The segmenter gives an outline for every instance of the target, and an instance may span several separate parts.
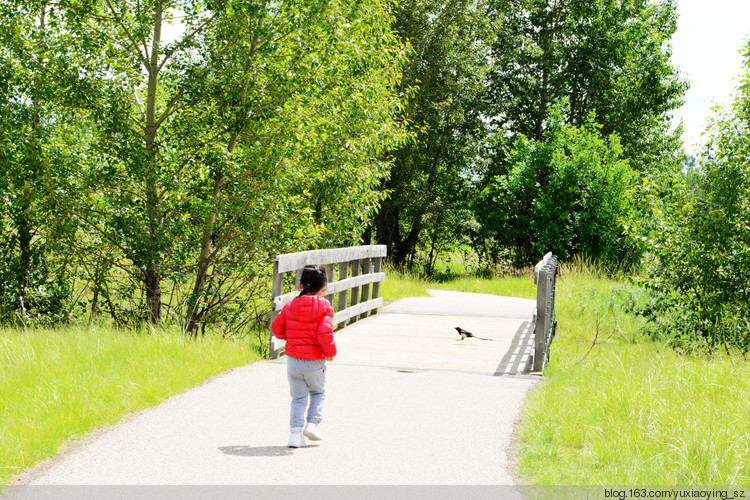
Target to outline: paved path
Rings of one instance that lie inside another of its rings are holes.
[[[534,301],[450,292],[432,292],[434,297],[405,299],[384,307],[379,314],[337,332],[340,355],[329,366],[322,443],[299,449],[286,448],[289,400],[284,361],[265,361],[235,369],[174,397],[159,406],[133,414],[117,426],[94,433],[57,458],[23,475],[20,484],[266,485],[315,484],[363,485],[393,484],[432,485],[468,484],[491,485],[514,483],[507,463],[512,431],[527,392],[540,377],[522,374],[530,347],[529,323]],[[493,341],[473,339],[459,341],[453,326],[461,326]]]

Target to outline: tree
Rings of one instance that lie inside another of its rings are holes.
[[[211,283],[227,273],[217,272],[233,261],[234,275],[255,259],[267,266],[268,257],[276,253],[317,245],[335,245],[357,240],[363,223],[379,198],[375,189],[387,168],[381,159],[384,148],[397,143],[402,133],[394,120],[400,104],[391,93],[399,75],[401,55],[388,28],[387,3],[374,2],[351,4],[336,2],[314,7],[292,3],[271,9],[264,4],[258,9],[258,22],[245,37],[253,42],[221,53],[227,29],[247,29],[244,15],[231,20],[212,43],[212,54],[221,54],[210,61],[214,76],[210,83],[212,102],[205,102],[208,116],[232,116],[227,152],[236,157],[234,166],[215,170],[210,212],[205,220],[195,285],[188,303],[187,327],[190,331],[227,303],[214,292],[206,293]],[[234,286],[224,286],[221,297],[232,296],[247,285],[241,278]]]
[[[686,85],[670,61],[669,40],[676,28],[676,13],[673,1],[655,2],[648,0],[597,0],[589,3],[575,0],[531,0],[519,2],[492,2],[493,11],[502,19],[493,47],[488,99],[493,127],[491,158],[477,189],[485,194],[475,203],[477,220],[484,221],[474,237],[477,247],[490,249],[496,259],[504,250],[495,246],[509,244],[516,264],[523,265],[550,250],[563,256],[578,253],[615,262],[618,257],[633,262],[635,247],[623,239],[618,218],[630,203],[626,183],[637,179],[629,174],[617,179],[601,172],[587,181],[583,174],[558,179],[564,184],[558,185],[539,175],[546,168],[559,169],[552,152],[571,147],[570,156],[576,158],[576,151],[598,151],[602,165],[613,165],[620,154],[636,175],[654,178],[670,177],[679,170],[683,157],[680,139],[681,128],[670,130],[671,111],[680,105]],[[563,122],[568,135],[579,129],[569,146],[542,143],[559,140]],[[525,199],[520,208],[508,201],[498,200],[498,205],[487,205],[488,199],[496,199],[503,192],[513,193],[509,200]],[[592,133],[598,133],[611,152],[605,153],[601,145],[596,145]],[[550,214],[563,213],[568,209],[570,220],[555,220]],[[550,117],[558,102],[565,102],[559,117]],[[606,179],[606,183],[596,186],[591,179]],[[605,205],[597,205],[593,200],[604,196]],[[519,177],[524,170],[531,178],[525,180]],[[559,203],[559,211],[553,210],[552,203]]]
[[[671,63],[669,41],[676,28],[676,6],[672,0],[654,2],[650,0],[528,0],[514,3],[501,0],[493,3],[494,10],[503,18],[493,48],[493,68],[490,79],[491,97],[496,127],[511,138],[520,133],[538,141],[543,139],[545,122],[554,103],[567,97],[566,122],[583,125],[594,110],[604,138],[616,133],[621,139],[624,155],[637,172],[651,172],[659,165],[661,156],[674,154],[679,148],[679,140],[669,132],[670,112],[680,106],[687,85]],[[508,167],[499,153],[496,172]]]
[[[626,161],[620,158],[622,152],[617,135],[604,140],[592,114],[584,125],[574,126],[565,123],[565,107],[561,105],[553,108],[549,118],[543,125],[544,133],[540,140],[530,139],[521,134],[516,140],[510,153],[511,170],[506,175],[498,176],[486,187],[477,201],[476,212],[480,221],[501,246],[512,250],[514,265],[520,266],[538,259],[548,251],[553,251],[562,258],[580,255],[610,263],[618,263],[627,259],[630,248],[623,234],[621,221],[630,211],[628,191],[633,173]]]
[[[245,310],[262,284],[258,278],[268,271],[270,256],[283,250],[304,248],[328,239],[356,238],[378,197],[373,188],[384,174],[383,149],[393,147],[401,134],[394,118],[401,102],[393,95],[400,73],[400,52],[391,33],[387,2],[293,1],[279,3],[234,1],[210,2],[120,2],[72,1],[67,22],[68,42],[56,55],[69,61],[69,71],[60,78],[67,87],[67,105],[78,110],[80,120],[94,120],[98,134],[88,145],[89,160],[67,178],[62,204],[86,229],[74,244],[91,275],[98,277],[91,288],[122,295],[110,312],[124,321],[147,319],[156,324],[167,314],[182,322],[190,333],[209,322],[246,321]],[[183,27],[175,41],[162,38],[168,25],[179,19]]]
[[[401,81],[400,91],[407,99],[404,116],[412,134],[411,140],[388,155],[394,160],[389,176],[381,188],[388,196],[381,204],[375,222],[377,243],[388,245],[391,262],[400,267],[414,251],[441,185],[459,185],[462,177],[476,157],[476,145],[486,132],[486,125],[482,118],[481,103],[488,68],[489,42],[493,28],[492,18],[488,17],[485,1],[453,0],[442,2],[431,0],[411,0],[396,7],[394,29],[403,41],[410,44],[410,50]]]
[[[62,36],[59,13],[50,1],[0,2],[0,20],[4,27],[0,35],[0,172],[0,255],[2,265],[0,272],[0,320],[28,322],[33,319],[45,321],[65,319],[67,304],[71,291],[67,262],[58,252],[61,233],[67,230],[65,225],[56,226],[50,222],[55,209],[50,201],[54,193],[53,182],[69,165],[71,153],[67,146],[70,131],[63,113],[55,105],[55,97],[59,90],[55,80],[57,63],[49,54]]]
[[[750,293],[747,276],[750,271],[750,105],[750,77],[747,73],[743,76],[730,110],[717,110],[710,123],[708,149],[700,158],[700,168],[694,168],[672,179],[668,186],[644,183],[640,199],[645,202],[649,217],[632,220],[630,231],[641,243],[646,253],[646,269],[641,282],[652,293],[653,301],[643,312],[651,321],[653,335],[670,340],[681,347],[714,349],[720,347],[736,346],[746,353],[750,348],[750,314],[747,309]],[[750,69],[750,45],[744,48],[745,68]]]

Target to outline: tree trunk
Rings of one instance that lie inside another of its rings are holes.
[[[156,324],[160,321],[161,305],[161,300],[160,277],[157,272],[147,269],[144,273],[144,282],[146,290],[147,303],[149,314],[149,318],[152,323]]]
[[[384,200],[376,216],[375,224],[376,228],[376,243],[382,245],[386,245],[388,249],[388,254],[392,258],[394,249],[398,247],[400,242],[400,231],[399,218],[400,214],[398,208],[394,206],[389,200]]]
[[[16,228],[18,232],[18,243],[20,258],[20,266],[18,270],[19,286],[20,286],[19,297],[24,314],[29,306],[27,298],[28,291],[30,287],[30,278],[32,262],[32,232],[28,218],[22,213],[16,220]]]
[[[406,261],[409,255],[413,253],[419,240],[420,234],[424,226],[423,222],[423,218],[431,201],[434,186],[439,169],[439,165],[442,158],[442,152],[439,148],[435,154],[430,172],[422,194],[422,199],[418,209],[415,214],[409,233],[406,238],[393,248],[393,262],[396,267],[402,266]]]
[[[222,192],[228,183],[226,176],[221,171],[217,174],[212,195],[212,203],[214,209],[205,222],[202,242],[199,256],[195,283],[193,291],[188,302],[186,333],[187,334],[195,337],[197,329],[201,322],[201,305],[209,268],[212,260],[212,247],[214,243],[214,231],[216,222],[218,219],[218,202]],[[236,143],[236,138],[230,143],[231,151]]]
[[[161,318],[161,297],[159,264],[158,260],[161,231],[160,207],[157,183],[158,178],[155,143],[158,126],[156,118],[156,108],[162,21],[163,12],[161,4],[156,6],[155,13],[153,39],[150,62],[148,70],[149,77],[148,82],[146,112],[145,143],[147,155],[151,162],[151,167],[146,183],[146,214],[148,225],[150,243],[144,271],[144,281],[149,319],[154,324],[159,323]]]

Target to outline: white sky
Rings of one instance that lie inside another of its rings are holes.
[[[738,83],[737,78],[743,70],[742,57],[738,51],[745,45],[750,34],[750,0],[678,0],[678,28],[672,40],[673,62],[691,82],[691,88],[686,92],[684,106],[675,112],[675,124],[682,118],[685,126],[684,139],[687,152],[695,154],[700,150],[701,134],[705,129],[711,106],[718,104],[727,107]]]

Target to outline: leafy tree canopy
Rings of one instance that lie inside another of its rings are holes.
[[[630,209],[628,191],[633,175],[627,161],[621,158],[622,151],[617,135],[604,139],[592,113],[585,124],[578,126],[565,123],[566,108],[565,103],[552,107],[552,112],[545,124],[541,141],[519,134],[510,152],[512,169],[506,174],[495,177],[479,196],[475,209],[479,220],[500,247],[511,249],[515,264],[520,266],[538,259],[551,249],[562,258],[579,255],[612,263],[616,263],[628,258],[629,246],[622,233],[621,219],[627,215]]]
[[[642,283],[652,292],[654,299],[644,312],[651,320],[654,335],[667,337],[682,346],[710,348],[736,346],[747,352],[750,347],[750,313],[747,307],[750,295],[747,277],[750,272],[750,72],[743,75],[730,110],[716,110],[708,130],[709,139],[708,150],[701,156],[699,165],[672,179],[669,185],[645,183],[639,188],[649,216],[632,221],[631,232],[641,243],[647,253],[644,261],[647,267]],[[750,70],[750,45],[744,48],[746,70]]]

